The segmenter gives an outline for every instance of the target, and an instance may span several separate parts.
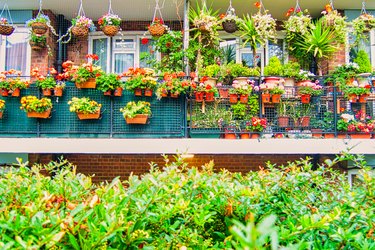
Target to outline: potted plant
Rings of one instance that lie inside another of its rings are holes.
[[[357,75],[357,82],[358,80],[360,86],[367,85],[369,80],[368,78],[371,74],[372,70],[372,67],[370,59],[368,54],[363,50],[359,50],[356,55],[356,56],[353,62],[357,64],[359,68],[358,71],[359,75]]]
[[[164,81],[167,87],[168,92],[172,98],[177,98],[179,95],[186,94],[189,89],[191,85],[189,81],[185,79],[181,78],[185,75],[183,72],[178,72],[176,73],[165,73],[164,76]]]
[[[193,111],[193,115],[191,117],[191,126],[189,132],[191,138],[219,138],[221,134],[221,131],[223,127],[223,124],[227,124],[228,122],[232,120],[232,113],[224,107],[212,105],[213,106],[207,106],[204,111],[200,108]]]
[[[358,86],[358,83],[353,83],[357,85],[343,86],[340,87],[346,98],[348,98],[351,103],[353,103],[357,102],[358,97],[359,98],[359,102],[362,103],[366,103],[366,100],[369,95],[371,91],[371,85],[368,84],[364,86]]]
[[[284,86],[280,84],[277,84],[276,86],[270,89],[271,99],[272,103],[279,103],[281,99],[281,95],[285,93]]]
[[[126,106],[120,109],[120,112],[122,112],[127,124],[146,124],[148,120],[148,119],[152,113],[151,110],[151,104],[148,102],[144,101],[140,101],[136,102],[132,101],[126,104]]]
[[[261,134],[267,126],[267,120],[266,118],[252,117],[251,120],[245,123],[246,126],[245,127],[246,130],[251,132],[251,135],[250,135],[252,139],[256,139],[260,137],[261,135]]]
[[[366,13],[362,13],[361,15],[356,18],[352,21],[352,25],[354,30],[354,35],[356,38],[355,43],[358,44],[361,40],[366,38],[366,33],[368,33],[371,29],[375,28],[375,18],[373,15]]]
[[[279,84],[282,82],[267,82],[259,85],[259,90],[261,91],[262,95],[262,101],[263,103],[267,103],[271,102],[271,97],[274,96],[272,100],[272,102],[276,103],[280,102],[281,96],[284,92],[284,88],[282,84]]]
[[[209,65],[202,69],[201,75],[205,76],[206,77],[204,82],[213,86],[215,86],[221,70],[221,67],[217,64],[212,64],[214,65]]]
[[[293,62],[289,61],[289,62],[283,65],[281,76],[283,76],[285,83],[284,81],[284,85],[288,94],[292,95],[294,94],[294,90],[293,88],[295,85],[295,77],[298,76],[299,73],[301,69],[300,64],[297,62]]]
[[[63,90],[65,89],[66,85],[64,81],[58,80],[57,79],[56,84],[54,88],[54,96],[59,97],[61,97],[63,94]]]
[[[89,31],[91,31],[95,30],[95,26],[92,20],[92,19],[89,18],[84,16],[78,16],[75,18],[73,18],[71,22],[72,22],[71,33],[72,31],[73,35],[79,38],[84,38],[88,36]]]
[[[68,74],[71,75],[71,80],[74,81],[77,88],[96,88],[96,79],[94,78],[98,77],[103,74],[103,72],[100,66],[97,66],[91,62],[99,59],[97,55],[95,54],[89,54],[85,56],[89,61],[78,66],[77,66],[70,64],[67,66],[68,72],[69,70]]]
[[[110,13],[108,13],[99,18],[98,23],[104,34],[110,37],[111,37],[115,36],[118,32],[120,28],[121,20],[121,18],[117,15]]]
[[[124,73],[124,76],[130,77],[126,80],[125,85],[126,89],[134,92],[135,96],[142,96],[144,91],[145,96],[152,96],[152,90],[156,88],[157,84],[156,78],[153,77],[154,73],[155,74],[154,70],[147,68],[134,68],[130,67],[128,71]]]
[[[19,97],[20,95],[20,91],[29,87],[29,83],[26,79],[22,79],[19,77],[11,77],[8,79],[9,85],[9,93],[11,93],[13,97]]]
[[[265,77],[265,82],[271,82],[269,83],[277,82],[279,81],[283,71],[283,67],[280,60],[277,56],[270,57],[268,65],[265,67],[264,68],[264,75],[269,77]]]
[[[238,97],[240,97],[240,102],[243,103],[247,103],[248,101],[249,96],[251,93],[253,88],[254,82],[254,81],[249,80],[245,82],[241,82],[237,80],[234,80],[232,86],[233,87],[229,90],[230,100],[229,98],[230,103],[237,103]]]
[[[229,82],[231,82],[234,80],[236,80],[240,82],[247,82],[249,76],[259,77],[260,76],[260,72],[259,68],[250,68],[240,63],[235,63],[231,62],[231,63],[222,66],[221,73],[221,74],[225,79],[226,77]]]
[[[47,47],[47,40],[46,35],[34,34],[36,33],[31,33],[30,39],[29,41],[30,45],[33,50],[41,50]]]
[[[217,34],[217,30],[220,22],[219,21],[217,16],[217,12],[214,12],[211,8],[207,8],[207,7],[204,3],[202,7],[201,8],[198,4],[196,10],[192,8],[190,9],[189,14],[189,18],[195,28],[199,31],[203,33],[207,33],[211,35],[216,36]]]
[[[299,88],[298,90],[299,94],[301,97],[301,101],[303,104],[307,104],[310,103],[311,96],[318,96],[322,94],[323,92],[323,87],[317,82],[319,81],[314,82],[310,82],[306,81],[306,82],[301,83]]]
[[[121,78],[122,77],[117,74],[113,73],[103,73],[103,74],[99,76],[96,80],[97,85],[96,88],[104,93],[104,95],[108,95],[110,96],[113,92],[116,96],[120,96],[122,95],[123,83],[121,82]]]
[[[20,90],[28,88],[29,84],[29,82],[25,79],[21,78],[22,73],[23,72],[12,69],[9,70],[1,73],[0,76],[0,89],[2,89],[2,94],[3,96],[7,96],[12,93],[12,96],[16,97],[20,96]],[[8,78],[6,77],[8,74]]]
[[[12,34],[14,32],[15,28],[13,25],[9,24],[8,20],[6,19],[8,18],[1,17],[0,20],[0,35],[8,36]]]
[[[78,97],[73,97],[69,102],[68,100],[69,110],[71,112],[75,112],[80,120],[95,119],[99,119],[101,107],[102,105],[91,99],[87,97],[77,98]]]
[[[46,33],[48,29],[50,21],[50,20],[48,16],[41,13],[38,13],[36,17],[31,19],[26,22],[26,26],[32,28],[32,33],[42,35]]]
[[[1,94],[4,98],[5,97],[9,95],[10,85],[9,81],[7,79],[5,74],[0,74],[1,79],[0,80],[0,84]]]
[[[236,30],[237,32],[238,27],[242,20],[240,18],[239,19],[235,13],[235,9],[231,6],[230,5],[226,13],[227,14],[221,14],[220,17],[222,26],[225,32],[226,31],[228,33],[234,33]]]
[[[26,112],[28,117],[33,118],[49,118],[51,113],[52,105],[51,99],[47,98],[43,98],[39,99],[35,96],[25,96],[21,98],[21,105],[20,109],[25,111]]]
[[[278,124],[280,128],[285,128],[289,126],[290,108],[292,106],[290,102],[282,101],[277,105],[277,110]]]
[[[163,19],[161,18],[155,17],[152,22],[148,27],[148,29],[150,33],[153,37],[159,37],[166,33],[167,29],[168,31],[168,26],[165,25]]]
[[[332,4],[329,4],[325,5],[325,11],[322,11],[323,16],[322,17],[322,22],[324,26],[331,27],[334,31],[335,35],[337,39],[336,42],[341,43],[341,44],[346,42],[347,32],[348,32],[347,27],[346,17],[341,15],[336,9],[335,11],[331,5]]]
[[[195,101],[197,102],[201,102],[204,100],[207,102],[213,102],[215,94],[218,92],[217,88],[212,86],[212,85],[201,82],[199,85],[193,84],[191,86],[195,93]]]
[[[0,99],[0,119],[4,118],[3,117],[3,113],[5,109],[6,106],[5,101]]]
[[[36,67],[31,70],[31,76],[35,77],[37,78],[36,85],[38,87],[42,89],[44,97],[45,96],[50,96],[52,95],[52,91],[56,85],[56,81],[52,75],[54,75],[58,72],[53,68],[50,68],[49,71],[52,74],[50,75],[44,76],[40,74],[39,70],[40,69]]]

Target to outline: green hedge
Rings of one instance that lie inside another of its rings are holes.
[[[267,168],[244,175],[223,170],[215,173],[213,162],[199,168],[188,166],[176,157],[176,161],[166,159],[166,165],[159,167],[152,165],[149,173],[141,177],[132,176],[126,181],[122,182],[117,178],[110,183],[96,185],[91,183],[91,178],[75,172],[75,167],[66,161],[52,162],[46,166],[36,165],[30,168],[21,163],[20,167],[2,168],[0,175],[0,249],[190,249],[271,249],[277,249],[282,246],[292,249],[375,249],[374,232],[375,218],[374,209],[375,180],[372,172],[363,169],[358,179],[359,185],[351,189],[347,182],[346,175],[332,169],[331,166],[345,157],[329,162],[314,170],[308,160],[303,160],[277,167],[269,164]],[[45,176],[46,169],[51,175]]]

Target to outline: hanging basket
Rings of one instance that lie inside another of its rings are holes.
[[[165,26],[159,23],[155,23],[151,25],[148,28],[149,31],[151,35],[155,37],[159,37],[163,35],[164,33],[165,35],[166,30]]]
[[[38,51],[43,49],[47,47],[45,46],[44,45],[30,40],[29,42],[32,50],[36,50]]]
[[[48,27],[46,23],[39,22],[35,22],[31,24],[31,26],[33,33],[37,34],[42,35],[46,33],[48,29]]]
[[[14,32],[15,28],[13,26],[9,25],[0,25],[0,34],[5,36],[9,36],[10,35]]]
[[[73,26],[71,30],[74,36],[78,38],[83,38],[87,37],[89,32],[89,28],[85,27],[77,26]]]
[[[107,26],[103,26],[102,29],[103,33],[108,36],[111,37],[115,36],[119,31],[120,27],[119,26],[111,25],[105,25]]]
[[[227,20],[229,21],[224,21],[222,24],[224,31],[226,31],[228,33],[234,33],[237,29],[237,25],[235,20]]]

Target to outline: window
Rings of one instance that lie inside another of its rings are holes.
[[[29,29],[22,27],[17,27],[13,34],[9,36],[0,36],[0,71],[12,69],[21,70],[23,75],[27,76],[30,74],[31,56],[31,49],[28,43],[29,35]]]
[[[142,35],[130,35],[126,34],[122,36],[117,36],[111,39],[107,37],[103,36],[90,36],[89,49],[90,53],[98,54],[99,58],[99,64],[105,72],[109,72],[122,73],[127,70],[131,67],[146,67],[150,65],[140,60],[141,56],[141,53],[150,53],[152,50],[152,42],[151,38],[147,44],[142,44]],[[151,57],[157,58],[154,52]]]
[[[274,42],[275,41],[269,41],[268,44],[268,59],[274,56],[278,57],[282,63],[283,62],[285,61],[284,44],[284,40],[282,39],[278,39]]]

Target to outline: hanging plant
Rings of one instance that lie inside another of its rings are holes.
[[[72,27],[71,31],[73,34],[75,36],[79,38],[84,38],[88,36],[89,31],[93,31],[95,30],[95,26],[92,20],[92,19],[89,18],[84,16],[77,16],[76,18],[72,19]]]
[[[13,25],[12,19],[10,13],[8,5],[5,3],[3,8],[0,14],[0,35],[8,36],[12,34],[14,32],[15,28]],[[5,17],[3,17],[3,13],[8,15],[9,20]],[[6,11],[5,13],[3,12]]]
[[[165,25],[162,17],[161,8],[159,5],[159,0],[155,0],[155,7],[153,19],[152,23],[148,26],[148,30],[153,37],[159,37],[166,33],[169,29],[168,26]],[[156,17],[158,13],[160,17]]]
[[[301,11],[300,7],[297,4],[296,8],[290,8],[287,13],[288,18],[284,23],[284,27],[286,31],[286,38],[289,43],[293,41],[297,36],[304,35],[308,32],[311,27],[312,23],[311,22],[311,17],[308,13],[308,10]]]
[[[328,26],[332,28],[335,32],[336,37],[338,43],[345,43],[347,34],[347,26],[346,17],[341,16],[341,14],[336,10],[334,10],[332,5],[328,3],[325,7],[325,11],[322,11],[323,16],[322,19],[322,23],[324,26]]]
[[[237,32],[239,22],[243,21],[235,15],[235,10],[232,6],[232,1],[230,1],[230,4],[227,10],[226,14],[224,14],[220,15],[220,17],[223,29],[228,33],[234,33],[236,30]]]
[[[264,9],[262,2],[257,2],[256,1],[255,6],[259,8],[259,10],[256,14],[252,16],[252,18],[254,22],[255,28],[258,34],[259,38],[263,41],[262,44],[263,46],[267,41],[268,40],[272,40],[276,39],[276,21],[269,13],[268,15],[268,10]]]
[[[42,10],[42,0],[39,0],[39,10],[36,16],[36,17],[31,19],[26,22],[26,27],[31,27],[32,29],[32,33],[40,35],[43,35],[50,29],[52,33],[56,36],[58,36],[58,35],[55,30],[51,24],[51,22],[49,16],[45,15]]]
[[[361,39],[365,39],[367,34],[371,29],[375,28],[375,18],[373,15],[365,13],[364,13],[352,21],[352,25],[354,30],[354,34],[356,38],[356,43],[358,43]]]
[[[31,33],[30,39],[29,41],[30,45],[33,50],[39,50],[43,49],[47,47],[47,39],[46,35],[42,35],[34,33]]]
[[[119,31],[120,30],[121,18],[117,15],[113,13],[112,7],[111,0],[109,0],[109,8],[108,13],[99,18],[98,23],[104,34],[111,37],[116,35]]]

